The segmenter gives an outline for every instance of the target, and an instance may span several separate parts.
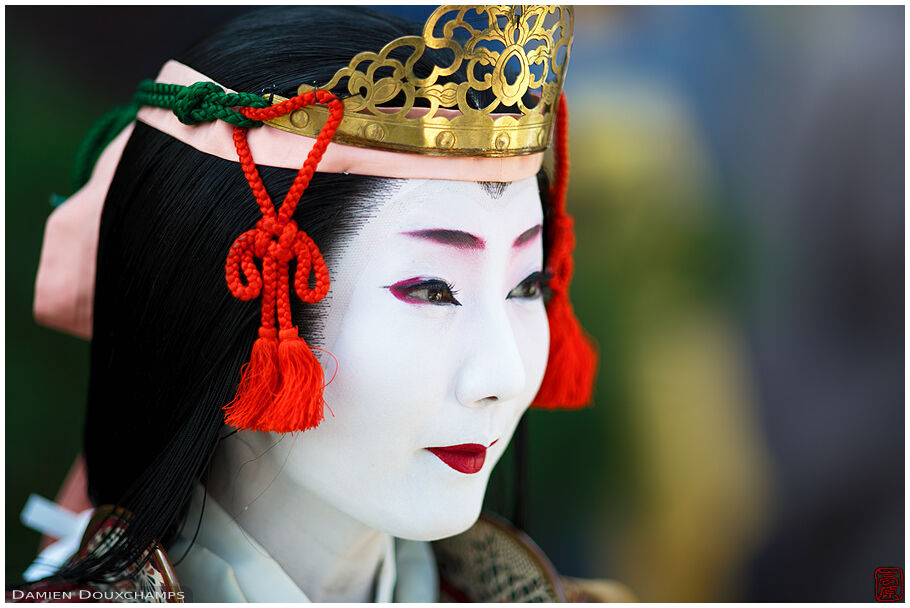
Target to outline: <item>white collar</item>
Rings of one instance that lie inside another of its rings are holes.
[[[201,485],[196,485],[187,518],[179,537],[170,548],[169,555],[172,560],[181,562],[174,566],[181,586],[193,602],[307,602],[311,601],[261,545],[241,528],[236,522],[211,496],[205,497],[205,507],[197,537],[189,553],[181,560],[195,533],[205,491]],[[438,589],[435,564],[428,544],[388,537],[376,585],[374,601],[383,603],[397,600],[436,602]]]

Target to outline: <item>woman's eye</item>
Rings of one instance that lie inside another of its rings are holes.
[[[462,305],[454,298],[455,291],[453,285],[438,279],[412,279],[397,283],[389,287],[393,295],[400,300],[411,303],[427,303],[437,305]]]
[[[536,299],[542,295],[543,285],[547,279],[544,273],[538,271],[533,273],[526,278],[508,294],[507,298]]]

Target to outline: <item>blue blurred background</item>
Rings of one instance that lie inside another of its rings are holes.
[[[572,295],[582,321],[600,343],[602,363],[594,408],[572,413],[532,412],[527,530],[565,575],[618,579],[645,601],[872,601],[874,568],[904,566],[904,7],[583,7],[577,9],[575,39],[566,87],[572,113],[570,206],[578,225],[577,273]],[[6,578],[14,583],[35,554],[39,535],[22,527],[17,517],[30,491],[53,497],[79,448],[87,382],[88,343],[36,326],[29,312],[49,194],[69,194],[69,168],[80,137],[105,110],[130,98],[136,84],[200,36],[249,7],[6,7]],[[382,9],[422,21],[430,7],[396,6]]]

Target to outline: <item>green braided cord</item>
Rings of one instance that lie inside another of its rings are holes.
[[[263,122],[249,119],[239,112],[230,108],[241,106],[260,108],[270,105],[263,96],[247,93],[226,93],[216,84],[209,82],[198,82],[189,86],[159,83],[151,80],[141,82],[131,103],[117,107],[104,115],[92,126],[80,145],[75,158],[73,170],[73,181],[75,190],[80,189],[89,179],[94,166],[103,150],[125,127],[135,120],[140,106],[151,106],[172,110],[182,123],[190,125],[219,119],[238,127],[247,128],[260,127]]]
[[[249,119],[231,107],[243,106],[263,108],[269,105],[266,99],[258,95],[247,93],[226,93],[213,82],[198,82],[187,87],[179,85],[167,84],[146,80],[141,83],[134,98],[134,103],[162,108],[171,109],[182,123],[190,125],[219,119],[238,127],[247,128],[262,126],[262,122]]]
[[[116,107],[105,114],[95,122],[83,139],[77,151],[73,167],[72,177],[74,189],[79,190],[89,179],[95,164],[106,146],[128,125],[135,120],[139,107],[131,103]]]

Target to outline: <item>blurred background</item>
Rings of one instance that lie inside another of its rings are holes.
[[[602,361],[594,407],[575,413],[531,412],[526,530],[565,575],[619,579],[646,601],[873,601],[875,567],[904,567],[904,7],[582,7],[577,8],[575,39],[566,88],[572,112],[570,206],[579,228],[573,300],[583,323],[599,342]],[[36,325],[30,315],[34,280],[51,193],[70,195],[70,165],[81,136],[104,111],[129,99],[136,84],[203,34],[249,7],[15,7],[6,8],[6,581],[17,582],[35,554],[39,537],[17,519],[29,492],[53,497],[80,447],[88,374],[88,343]],[[397,6],[379,8],[422,21],[430,7]]]

